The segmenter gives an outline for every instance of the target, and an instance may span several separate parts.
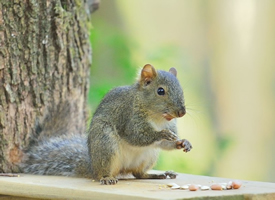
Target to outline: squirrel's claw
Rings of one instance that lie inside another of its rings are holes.
[[[171,179],[175,179],[178,174],[172,171],[166,171],[165,174],[168,178],[168,175]]]
[[[176,142],[177,148],[178,149],[182,149],[182,147],[184,152],[189,152],[192,148],[192,147],[191,143],[187,140],[185,139],[181,139],[183,140],[180,140]]]
[[[163,130],[161,131],[162,135],[162,139],[163,139],[170,141],[174,141],[178,139],[178,136],[176,134],[169,130]]]
[[[118,179],[117,179],[113,177],[105,177],[100,179],[100,184],[103,185],[114,185],[118,183]]]

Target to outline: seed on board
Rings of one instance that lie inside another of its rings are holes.
[[[232,189],[232,185],[228,184],[226,187],[227,191],[228,190]]]
[[[180,189],[180,186],[179,185],[175,185],[170,188],[172,189]]]
[[[222,185],[218,184],[212,184],[211,187],[212,190],[222,190]]]
[[[178,186],[176,183],[168,183],[167,186],[169,187]]]
[[[223,187],[221,188],[226,189],[227,183],[223,182],[224,183],[218,183]]]
[[[226,186],[226,187],[228,190],[232,189],[232,181],[229,181]]]
[[[184,185],[179,188],[185,190],[189,189],[189,185]]]
[[[189,186],[189,190],[192,191],[196,191],[200,188],[196,185],[192,184]]]
[[[236,180],[234,181],[232,181],[232,185],[233,189],[239,189],[241,187],[242,183],[240,181]]]
[[[206,191],[204,190],[209,190],[211,188],[208,186],[201,186],[201,188],[200,186],[201,190]]]

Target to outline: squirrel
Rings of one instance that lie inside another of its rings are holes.
[[[96,180],[105,185],[117,184],[117,175],[131,174],[138,179],[155,179],[176,178],[176,173],[169,171],[159,174],[150,174],[146,172],[155,165],[160,150],[183,149],[184,153],[193,149],[191,144],[187,139],[178,139],[176,124],[176,119],[185,115],[186,111],[184,101],[183,91],[176,76],[177,72],[175,68],[171,68],[168,72],[160,70],[156,70],[152,65],[146,64],[141,70],[137,81],[133,85],[117,87],[107,93],[97,108],[91,122],[86,134],[70,133],[68,129],[62,133],[62,129],[54,123],[63,119],[55,119],[63,115],[58,114],[51,119],[47,118],[47,125],[39,127],[40,132],[40,136],[26,151],[21,167],[22,171],[26,173],[45,175],[56,175],[71,176],[89,178]],[[42,129],[48,126],[53,133],[56,126],[59,132],[58,135]],[[57,113],[69,112],[67,108],[63,112],[61,108]]]

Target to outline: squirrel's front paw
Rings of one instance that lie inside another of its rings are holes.
[[[161,132],[162,136],[161,134],[161,139],[164,139],[169,141],[173,141],[178,140],[178,136],[174,133],[172,131],[168,130],[164,129],[166,130],[162,130]]]
[[[100,183],[103,185],[113,185],[117,184],[118,181],[119,180],[113,177],[104,177],[100,179]]]
[[[189,152],[192,148],[192,147],[191,143],[187,140],[185,139],[181,139],[183,140],[180,140],[176,142],[177,148],[178,149],[182,149],[182,147],[184,152]]]

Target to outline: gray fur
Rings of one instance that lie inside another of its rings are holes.
[[[90,177],[89,168],[90,161],[89,160],[87,145],[87,140],[85,136],[81,135],[71,135],[62,135],[58,137],[54,137],[47,140],[40,141],[36,146],[31,147],[28,151],[25,156],[25,162],[21,166],[21,167],[25,173],[37,174],[42,175],[60,175],[65,176],[86,177]]]
[[[82,177],[88,177],[96,180],[100,180],[102,184],[113,184],[117,183],[116,175],[132,173],[136,178],[165,178],[168,176],[175,179],[176,175],[170,172],[163,174],[147,174],[147,171],[152,168],[157,160],[160,149],[170,150],[183,148],[185,152],[189,151],[192,147],[190,143],[186,140],[179,140],[176,127],[176,118],[185,115],[185,109],[182,89],[176,77],[176,71],[174,68],[171,72],[157,71],[150,65],[145,65],[137,82],[130,86],[119,87],[112,90],[103,98],[94,115],[88,130],[88,138],[83,134],[67,133],[61,130],[70,130],[70,124],[66,116],[70,116],[68,109],[59,109],[58,112],[59,119],[55,117],[54,112],[48,118],[46,126],[42,126],[39,138],[27,151],[23,162],[21,166],[23,171],[26,173],[49,175],[58,175]],[[165,88],[165,95],[159,95],[157,91],[159,87]],[[61,134],[57,136],[53,129],[58,130]]]

